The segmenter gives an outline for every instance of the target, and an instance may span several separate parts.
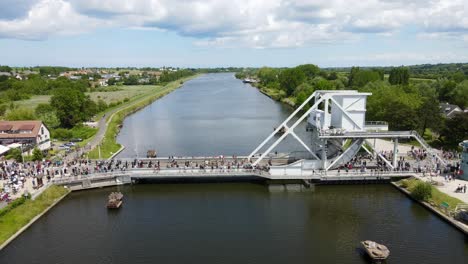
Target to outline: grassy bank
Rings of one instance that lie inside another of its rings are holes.
[[[119,126],[127,116],[138,111],[158,99],[178,88],[186,81],[199,76],[198,74],[194,76],[187,77],[180,80],[174,81],[169,83],[163,87],[159,90],[144,97],[138,100],[129,102],[128,106],[125,107],[116,112],[112,115],[108,117],[107,121],[108,125],[107,129],[100,147],[101,158],[108,158],[118,151],[122,146],[115,141],[116,137],[119,132]],[[99,159],[99,151],[97,147],[88,153],[89,158],[94,159]]]
[[[423,201],[427,202],[438,209],[442,203],[446,203],[449,205],[448,210],[453,211],[457,205],[463,203],[462,201],[456,198],[450,196],[444,193],[439,190],[434,186],[430,185],[430,193]],[[409,191],[413,196],[415,189],[419,185],[424,183],[420,180],[412,178],[413,179],[406,179],[398,181],[397,184],[401,187]]]
[[[2,244],[19,230],[30,222],[35,217],[41,213],[47,208],[64,195],[70,191],[60,186],[52,185],[46,190],[35,200],[20,200],[21,198],[10,204],[6,207],[0,210],[0,245]]]

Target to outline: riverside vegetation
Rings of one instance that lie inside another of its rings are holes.
[[[440,103],[448,103],[457,105],[462,109],[468,108],[468,64],[458,64],[400,67],[361,68],[357,67],[330,69],[321,69],[312,63],[291,68],[275,68],[265,67],[258,69],[250,69],[236,74],[237,78],[253,78],[259,80],[255,84],[262,92],[275,99],[293,106],[301,105],[315,90],[339,90],[350,89],[373,93],[367,100],[367,120],[372,121],[388,121],[390,130],[417,130],[432,146],[455,149],[461,141],[468,137],[468,112],[461,112],[450,118],[446,118],[441,113]]]
[[[398,182],[397,183],[399,186],[409,191],[412,197],[413,197],[417,200],[421,201],[426,202],[437,208],[443,203],[449,204],[448,211],[453,212],[457,205],[463,203],[462,201],[456,198],[450,196],[440,191],[429,183],[428,182],[424,182],[420,180],[412,178],[413,179],[405,179]]]

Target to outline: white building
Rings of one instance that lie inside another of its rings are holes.
[[[4,145],[6,146],[14,143],[18,143],[26,147],[37,147],[41,150],[46,150],[51,148],[50,133],[47,127],[40,121],[35,120],[33,121],[0,121],[0,145]]]

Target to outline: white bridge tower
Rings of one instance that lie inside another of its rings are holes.
[[[301,159],[294,163],[282,166],[271,166],[270,174],[293,175],[304,175],[316,170],[322,170],[326,171],[337,168],[349,162],[358,152],[362,148],[370,154],[381,157],[391,169],[397,168],[398,144],[398,138],[415,138],[433,157],[443,164],[445,164],[436,151],[430,148],[415,131],[388,131],[388,124],[384,122],[366,122],[366,102],[371,93],[364,93],[353,90],[320,90],[315,92],[310,96],[249,155],[249,160],[253,161],[254,166],[267,157],[271,157],[270,152],[289,135],[293,136],[307,151],[309,157]],[[375,151],[375,147],[369,139],[384,138],[392,139],[394,143],[393,160],[389,161]],[[294,131],[298,125],[307,119],[307,130],[311,133],[312,141],[311,145],[307,145]],[[279,137],[274,137],[283,131],[285,132]],[[370,150],[364,143],[368,146],[372,146]],[[266,147],[265,151],[259,152]],[[307,105],[312,106],[307,109]],[[273,143],[269,144],[274,139]]]

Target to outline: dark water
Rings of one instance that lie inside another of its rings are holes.
[[[391,249],[391,256],[387,263],[467,263],[468,253],[468,242],[461,233],[387,185],[317,186],[314,192],[294,193],[269,193],[266,185],[231,183],[227,184],[162,184],[125,186],[117,188],[125,194],[124,206],[118,211],[108,211],[105,207],[106,197],[112,189],[102,189],[73,193],[36,223],[0,253],[0,263],[46,263],[50,264],[61,263],[73,264],[94,263],[163,263],[167,264],[196,263],[244,264],[253,263],[277,264],[292,263],[369,263],[357,246],[360,240],[371,239],[383,242]]]
[[[292,110],[262,94],[257,89],[234,78],[234,74],[230,73],[222,74],[208,74],[187,82],[181,88],[158,100],[142,110],[125,119],[123,128],[116,141],[127,147],[118,157],[139,157],[146,156],[147,149],[156,149],[160,156],[181,156],[230,155],[247,155],[252,151],[290,114]],[[293,138],[288,138],[277,147],[279,152],[305,151]],[[311,141],[306,135],[305,126],[303,125],[296,129],[306,143]]]

